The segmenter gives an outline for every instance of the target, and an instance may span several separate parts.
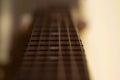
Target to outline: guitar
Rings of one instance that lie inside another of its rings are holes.
[[[68,8],[47,8],[49,9],[42,10],[38,10],[34,13],[33,17],[33,21],[31,25],[31,32],[30,30],[28,37],[27,35],[27,40],[22,41],[25,45],[24,49],[23,54],[20,52],[16,53],[16,56],[12,57],[15,58],[12,64],[10,68],[9,66],[9,71],[7,71],[6,79],[4,80],[90,80],[87,67],[87,62],[85,57],[85,53],[82,42],[78,37],[78,35],[76,29],[73,24],[70,13]],[[19,53],[20,55],[18,56],[17,54]],[[12,67],[15,66],[17,67]]]

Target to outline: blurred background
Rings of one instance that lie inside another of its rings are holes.
[[[32,13],[37,7],[42,8],[46,7],[46,6],[54,4],[59,5],[70,5],[71,9],[72,16],[74,21],[74,23],[77,27],[77,25],[80,19],[81,19],[86,22],[87,26],[84,30],[80,31],[79,33],[82,39],[84,45],[87,58],[89,71],[91,79],[92,80],[120,80],[120,68],[119,70],[120,64],[120,4],[119,6],[120,2],[119,0],[1,0],[0,3],[0,76],[1,80],[5,76],[4,72],[1,67],[7,65],[10,61],[10,50],[12,43],[12,38],[16,35],[22,31],[24,31],[30,23],[32,19],[31,15]]]

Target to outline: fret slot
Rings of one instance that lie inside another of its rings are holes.
[[[39,42],[41,40],[36,40],[38,39],[34,40],[33,39],[29,41],[34,42]]]

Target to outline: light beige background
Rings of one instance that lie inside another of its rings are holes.
[[[87,57],[89,63],[89,67],[92,79],[93,80],[120,80],[120,68],[119,70],[120,64],[120,4],[119,6],[120,2],[119,0],[86,0],[86,1],[82,3],[84,3],[83,8],[84,6],[84,14],[88,23],[88,28],[85,29],[82,34],[82,38],[85,46]]]

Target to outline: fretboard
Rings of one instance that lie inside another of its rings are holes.
[[[68,11],[64,9],[63,11],[58,9],[58,10],[49,9],[48,11],[40,11],[36,12],[32,26],[32,30],[31,35],[28,41],[27,42],[27,47],[25,50],[23,58],[22,56],[22,61],[18,70],[16,73],[15,78],[12,80],[89,80],[88,72],[86,64],[85,53],[84,51],[82,42],[78,37],[76,29],[73,24],[72,20]]]

